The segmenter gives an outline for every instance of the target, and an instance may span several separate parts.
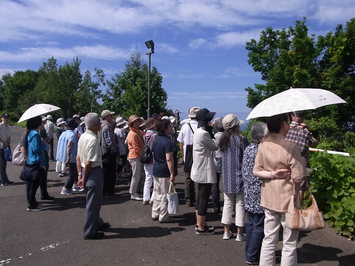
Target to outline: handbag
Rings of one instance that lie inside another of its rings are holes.
[[[301,231],[307,231],[321,229],[325,227],[323,215],[321,211],[319,211],[317,203],[315,198],[311,193],[310,195],[312,203],[311,206],[305,209],[297,208],[295,207],[294,196],[292,196],[285,217],[286,226],[289,228]]]
[[[12,155],[10,146],[6,146],[8,147],[4,147],[3,151],[4,153],[4,157],[5,161],[12,161]]]
[[[167,196],[168,202],[168,213],[171,214],[177,214],[179,210],[179,201],[177,192],[176,192],[174,184],[171,182],[170,182]]]
[[[26,163],[25,164],[19,178],[24,181],[29,182],[31,181],[40,182],[45,178],[45,171],[43,167],[41,167],[39,163],[37,164],[30,165]]]
[[[25,159],[23,153],[21,151],[21,146],[19,143],[15,148],[12,155],[12,160],[13,164],[20,166],[23,166],[25,163]]]

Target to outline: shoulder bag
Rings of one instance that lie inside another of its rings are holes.
[[[312,202],[311,206],[306,209],[297,208],[295,207],[294,196],[292,196],[289,205],[288,210],[285,216],[286,227],[301,231],[308,231],[320,229],[324,228],[325,226],[323,215],[321,211],[319,211],[317,203],[314,196],[311,193],[310,195]]]

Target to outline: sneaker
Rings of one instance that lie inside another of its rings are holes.
[[[230,232],[224,232],[223,236],[223,240],[229,240],[234,237],[233,233],[229,231]]]
[[[148,201],[143,201],[143,205],[149,205],[151,203]]]
[[[205,228],[209,228],[207,229],[214,231],[215,229],[215,227],[213,226],[209,226],[206,224],[205,223]],[[198,229],[198,225],[196,223],[195,228],[196,231]]]
[[[41,211],[41,207],[38,205],[34,207],[29,206],[27,209],[28,212],[36,212]]]
[[[82,187],[77,186],[73,186],[72,188],[72,192],[79,192],[77,193],[81,192],[79,193],[84,192],[84,188]]]
[[[72,191],[67,189],[64,187],[63,187],[60,194],[63,195],[71,195],[74,193]]]
[[[142,201],[143,199],[141,196],[137,195],[131,195],[131,200],[133,200]]]
[[[240,242],[245,241],[245,237],[246,239],[245,234],[240,234],[242,235],[238,234],[237,233],[236,240],[236,241]]]
[[[205,230],[200,230],[197,228],[195,232],[196,232],[197,235],[205,235],[214,234],[214,227],[212,231],[210,228],[206,227],[205,226]]]
[[[251,265],[259,265],[259,262],[255,262],[245,261],[246,264]]]

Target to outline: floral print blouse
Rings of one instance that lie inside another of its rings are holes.
[[[252,213],[264,213],[264,211],[260,204],[261,187],[262,181],[257,177],[253,175],[253,170],[256,154],[257,156],[258,148],[259,144],[255,143],[251,143],[245,150],[242,165],[242,173],[244,185],[244,204],[246,210]]]

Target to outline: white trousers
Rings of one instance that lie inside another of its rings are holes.
[[[152,212],[152,218],[158,218],[160,222],[161,221],[166,221],[169,217],[167,209],[168,205],[168,202],[167,197],[169,186],[169,178],[160,178],[154,177],[153,201]]]
[[[245,218],[244,201],[244,197],[243,193],[224,193],[224,203],[221,222],[224,224],[228,225],[232,224],[233,216],[233,212],[235,208],[235,225],[239,227],[244,227],[245,223]]]
[[[149,163],[151,164],[144,164],[145,178],[144,188],[143,193],[143,201],[151,201],[151,187],[153,183],[153,163]]]
[[[56,161],[56,172],[59,173],[66,174],[66,166],[64,162]]]
[[[279,239],[279,234],[280,224],[283,228],[283,244],[281,261],[280,266],[290,266],[297,265],[297,251],[296,251],[298,239],[299,231],[290,229],[285,226],[285,213],[281,213],[273,211],[268,209],[264,209],[265,213],[264,228],[264,232],[265,236],[263,240],[262,245],[260,259],[260,266],[266,266],[275,265],[275,251],[276,245]]]

